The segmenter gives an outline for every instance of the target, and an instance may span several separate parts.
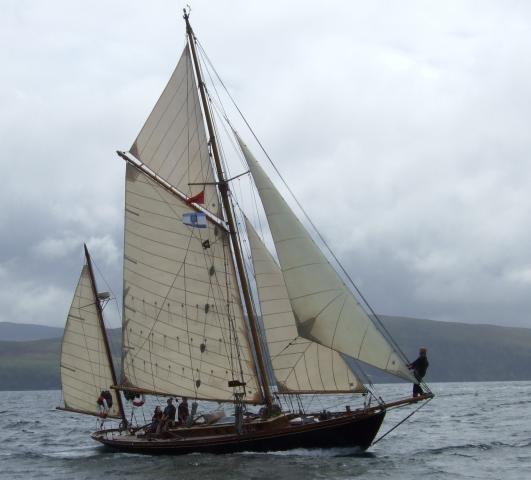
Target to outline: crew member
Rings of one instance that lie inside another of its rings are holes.
[[[417,381],[413,386],[413,397],[416,397],[424,393],[422,389],[420,384],[425,375],[428,368],[429,364],[427,357],[427,348],[421,347],[419,350],[419,357],[415,361],[407,366],[412,370],[415,377]]]
[[[184,425],[188,419],[189,415],[189,410],[188,406],[187,399],[186,397],[182,397],[182,401],[178,408],[178,420],[179,424]]]
[[[106,392],[102,391],[101,392],[97,400],[97,403],[99,407],[99,411],[98,413],[101,418],[106,418],[109,412],[110,408],[110,407],[108,403]]]
[[[158,404],[155,408],[152,418],[152,423],[150,427],[150,432],[155,432],[157,429],[162,419],[163,415],[163,413],[159,405]]]
[[[173,404],[173,400],[171,397],[167,399],[167,405],[164,410],[162,417],[158,425],[157,430],[157,434],[162,431],[166,432],[169,427],[173,426],[175,420],[176,412],[176,408]]]

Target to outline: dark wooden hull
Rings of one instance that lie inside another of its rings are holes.
[[[356,447],[363,451],[371,445],[381,425],[385,415],[385,409],[357,414],[346,414],[319,422],[302,425],[293,425],[289,423],[290,417],[284,417],[272,422],[246,425],[244,433],[238,435],[232,427],[221,429],[209,428],[205,431],[201,431],[201,427],[173,431],[178,438],[164,439],[149,439],[122,433],[117,430],[105,430],[93,433],[92,438],[112,449],[131,453],[180,455],[196,452],[220,454],[247,451],[263,452],[307,448]]]

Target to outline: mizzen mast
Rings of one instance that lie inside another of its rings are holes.
[[[205,86],[200,69],[195,46],[195,37],[189,21],[189,15],[186,10],[183,10],[189,44],[199,89],[208,132],[209,140],[218,178],[218,186],[224,209],[237,269],[242,291],[243,298],[249,321],[251,335],[256,356],[258,369],[265,402],[268,407],[272,407],[272,400],[262,346],[258,330],[258,323],[254,311],[249,284],[238,239],[235,220],[229,197],[228,181],[225,179],[209,106]]]
[[[95,279],[93,271],[91,258],[85,243],[84,247],[85,255],[89,272],[90,278],[98,315],[98,319],[105,348],[105,350],[112,378],[113,385],[117,385],[117,380],[109,343],[103,319],[103,311],[98,296]],[[121,396],[120,391],[115,391],[121,417],[124,425],[127,425],[127,422]]]

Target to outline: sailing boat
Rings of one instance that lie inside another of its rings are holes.
[[[61,359],[65,410],[122,420],[116,428],[103,426],[91,435],[95,441],[124,452],[182,454],[193,452],[271,451],[298,448],[349,447],[368,448],[373,442],[388,410],[430,399],[433,395],[424,384],[424,395],[385,402],[363,375],[361,367],[365,363],[405,380],[415,382],[406,359],[370,310],[369,314],[273,184],[239,134],[232,129],[262,203],[278,262],[248,220],[235,211],[212,111],[211,101],[198,59],[196,39],[185,10],[187,43],[169,82],[129,151],[117,153],[126,161],[121,380],[117,381],[103,323],[101,300],[94,278],[90,256],[85,246],[86,259],[67,320]],[[126,417],[123,398],[151,396],[192,398],[192,412],[186,422],[170,426],[166,432],[154,432],[152,424],[136,425]],[[347,406],[341,411],[308,411],[303,402],[307,395],[347,395],[362,399],[359,409]],[[217,402],[234,405],[234,416],[198,413],[198,401]],[[102,412],[101,399],[104,392],[112,392]],[[244,243],[250,248],[247,262],[241,247]]]

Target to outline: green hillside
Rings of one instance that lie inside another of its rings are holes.
[[[0,341],[0,390],[24,390],[55,389],[60,385],[59,362],[60,343],[62,339],[57,338],[33,341]]]
[[[381,317],[384,325],[409,358],[415,359],[419,346],[427,346],[430,365],[427,379],[433,381],[494,381],[531,380],[531,329],[434,321],[399,317]]]
[[[30,341],[0,341],[0,390],[39,390],[60,388],[60,374],[59,363],[61,338],[55,338]],[[110,342],[112,347],[115,364],[119,365],[119,345],[121,333],[119,329],[110,330]]]
[[[0,341],[27,341],[57,338],[62,336],[63,332],[63,328],[31,324],[19,324],[11,322],[0,322]]]
[[[494,381],[531,380],[531,329],[443,322],[410,318],[381,316],[383,323],[401,348],[411,360],[415,358],[420,346],[427,346],[430,365],[426,379],[428,382],[451,381]],[[60,338],[27,341],[0,341],[0,390],[19,390],[52,389],[60,387],[59,361]],[[120,329],[109,330],[115,364],[119,362]],[[393,379],[370,367],[367,371],[374,382],[388,381]],[[33,334],[27,325],[23,327],[26,335]]]

